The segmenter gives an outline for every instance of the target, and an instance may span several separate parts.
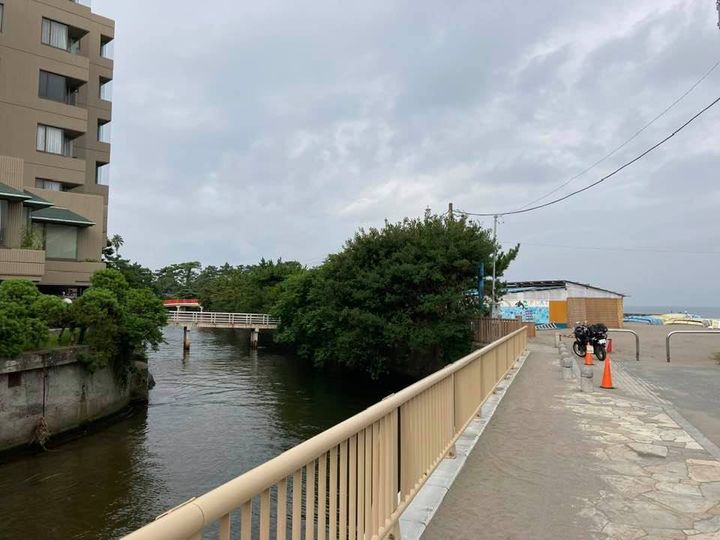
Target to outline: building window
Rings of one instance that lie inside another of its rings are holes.
[[[100,99],[108,101],[112,101],[112,79],[108,79],[103,77],[99,77],[99,95]]]
[[[42,43],[60,49],[76,54],[80,53],[80,40],[84,32],[70,27],[68,25],[48,19],[42,18],[42,28],[41,39]]]
[[[66,25],[58,22],[43,18],[42,23],[42,43],[54,47],[66,50],[68,50],[70,45],[69,40],[69,27]]]
[[[49,99],[71,105],[76,105],[76,97],[80,86],[82,82],[78,81],[59,75],[41,70],[39,81],[39,96],[43,98]]]
[[[45,249],[47,258],[56,259],[66,259],[77,260],[77,228],[68,226],[47,224],[45,226]]]
[[[52,191],[68,191],[69,187],[61,182],[45,179],[37,178],[35,180],[35,187]]]
[[[8,373],[8,388],[11,388],[20,386],[22,381],[22,372],[10,372],[12,373]]]
[[[73,141],[63,129],[44,125],[38,125],[37,133],[36,148],[39,151],[66,156],[67,157],[73,157]]]
[[[109,37],[101,35],[101,43],[100,56],[107,59],[114,59],[114,40]]]
[[[31,229],[33,224],[32,221],[31,216],[33,208],[27,206],[23,206],[22,220],[23,220],[24,227],[28,229]]]
[[[97,138],[98,142],[110,143],[110,122],[106,120],[98,119],[98,125]]]
[[[9,204],[7,200],[0,200],[0,246],[5,246],[7,224],[8,220]]]
[[[96,162],[96,183],[100,185],[109,185],[109,164],[101,162]]]

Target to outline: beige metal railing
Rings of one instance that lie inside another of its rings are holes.
[[[399,517],[435,468],[453,449],[455,441],[478,413],[483,403],[527,346],[526,328],[520,328],[509,335],[453,363],[358,414],[219,487],[170,511],[143,528],[127,536],[126,540],[173,540],[200,539],[206,526],[214,533],[214,523],[221,540],[239,536],[243,540],[258,537],[262,540],[310,539],[327,540],[382,539],[392,534],[397,540]]]

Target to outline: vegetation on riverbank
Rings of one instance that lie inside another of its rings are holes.
[[[282,319],[277,339],[294,347],[300,355],[321,366],[338,364],[365,372],[374,378],[389,372],[424,375],[468,353],[471,348],[470,320],[486,313],[487,307],[476,293],[479,265],[490,268],[494,244],[488,230],[465,219],[428,215],[423,219],[407,219],[395,224],[387,224],[381,229],[360,230],[338,254],[331,255],[322,266],[291,276],[285,284],[273,312]],[[499,254],[497,270],[500,277],[516,255],[518,248]]]
[[[282,320],[275,338],[318,366],[341,366],[364,372],[375,378],[390,372],[422,376],[469,352],[471,344],[470,320],[488,313],[491,284],[486,280],[482,294],[477,293],[479,267],[491,269],[493,252],[498,248],[497,277],[501,277],[518,252],[518,246],[503,253],[493,242],[490,231],[465,218],[432,215],[428,212],[422,219],[409,219],[377,229],[361,230],[336,254],[329,256],[321,266],[309,269],[294,261],[262,261],[253,265],[206,267],[195,261],[169,265],[155,272],[120,257],[118,236],[106,252],[106,262],[132,283],[140,283],[161,297],[198,298],[207,311],[272,313]],[[501,285],[495,293],[501,295]]]
[[[227,263],[219,267],[210,265],[203,268],[199,261],[190,261],[168,265],[154,272],[119,255],[119,249],[123,243],[122,238],[115,235],[104,252],[104,260],[109,268],[115,269],[122,274],[131,286],[147,288],[154,291],[160,298],[198,298],[206,311],[264,313],[269,312],[277,302],[281,284],[289,277],[304,271],[304,267],[297,261],[268,260],[262,259],[258,264],[233,266]]]
[[[11,358],[18,356],[22,351],[64,345],[87,345],[91,353],[84,359],[90,370],[103,367],[112,361],[121,366],[128,366],[133,359],[144,354],[147,347],[156,349],[163,339],[162,332],[167,316],[162,303],[150,289],[130,287],[122,274],[116,270],[107,269],[95,273],[91,279],[91,286],[80,298],[70,304],[55,296],[41,294],[32,282],[25,280],[8,280],[0,283],[0,357]],[[55,329],[59,332],[53,335],[49,329]]]

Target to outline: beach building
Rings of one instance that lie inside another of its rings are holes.
[[[624,313],[624,294],[586,284],[565,280],[552,280],[548,281],[507,282],[507,290],[500,303],[500,314],[502,318],[514,318],[521,317],[527,321],[532,321],[540,328],[563,328],[574,325],[577,321],[587,321],[591,323],[602,323],[611,328],[622,328]]]

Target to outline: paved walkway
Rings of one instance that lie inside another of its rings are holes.
[[[672,403],[675,408],[717,446],[720,446],[720,395],[718,390],[720,383],[720,358],[715,358],[715,354],[720,354],[720,335],[675,335],[672,340],[672,363],[666,363],[665,337],[670,331],[698,329],[681,325],[663,326],[624,325],[639,333],[641,345],[641,361],[636,363],[633,359],[635,343],[632,337],[625,334],[611,334],[617,345],[613,358],[619,361],[636,380],[640,380],[658,396]]]
[[[557,351],[550,346],[534,343],[529,357],[425,532],[422,539],[558,539],[573,538],[667,539],[720,540],[720,462],[707,452],[668,406],[641,388],[636,388],[635,397],[620,392],[599,390],[591,394],[579,393],[576,381],[561,381]]]

